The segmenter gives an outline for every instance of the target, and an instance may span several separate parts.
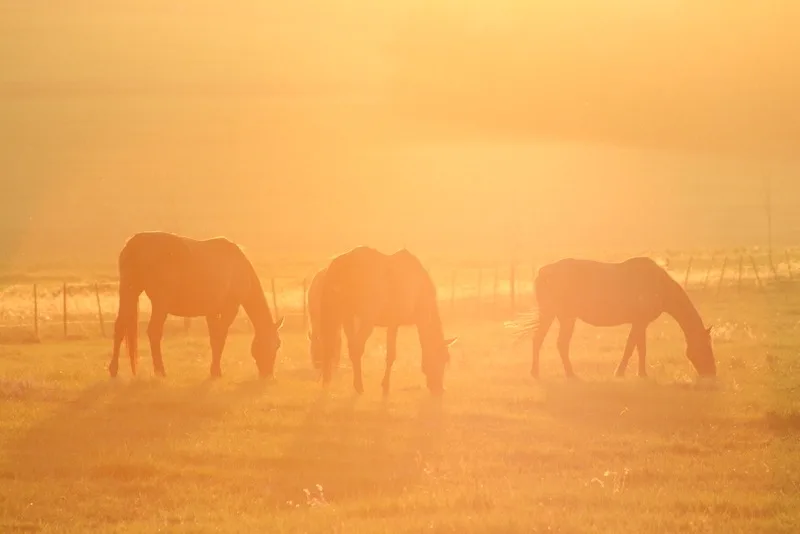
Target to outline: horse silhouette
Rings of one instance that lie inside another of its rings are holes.
[[[622,358],[614,374],[619,377],[623,376],[634,348],[638,349],[639,363],[639,376],[646,377],[646,328],[664,312],[672,316],[683,331],[687,345],[686,355],[700,376],[711,377],[716,376],[716,365],[711,343],[711,328],[706,328],[697,310],[684,290],[664,269],[647,257],[635,257],[619,263],[600,262],[592,260],[567,258],[541,267],[535,281],[535,295],[538,307],[538,316],[524,325],[522,333],[533,332],[533,355],[531,373],[534,377],[539,377],[539,357],[542,344],[554,319],[559,319],[558,348],[566,375],[571,378],[574,374],[569,358],[569,346],[577,318],[593,326],[603,327],[632,324]]]
[[[435,284],[418,258],[405,249],[387,255],[371,247],[359,246],[334,258],[320,276],[318,293],[319,305],[313,304],[309,308],[317,308],[319,316],[310,336],[314,344],[315,331],[319,331],[318,346],[321,354],[320,363],[324,385],[330,382],[334,365],[338,361],[341,329],[345,334],[353,370],[353,385],[357,393],[363,393],[361,361],[367,340],[376,326],[387,327],[386,366],[382,386],[384,394],[389,393],[391,369],[396,357],[396,342],[399,325],[416,325],[421,348],[422,370],[425,375],[428,389],[434,394],[442,394],[445,368],[450,359],[449,347],[457,338],[445,339],[438,307]]]
[[[113,352],[109,368],[110,376],[115,377],[118,373],[120,345],[124,339],[127,343],[132,374],[136,375],[138,315],[138,300],[143,291],[151,301],[151,316],[147,330],[155,374],[166,376],[160,345],[166,316],[192,317],[205,316],[209,332],[212,356],[210,371],[212,377],[221,377],[220,361],[229,329],[241,305],[249,317],[254,329],[251,351],[261,378],[272,376],[277,352],[281,344],[278,332],[283,323],[283,318],[274,323],[258,277],[251,263],[237,244],[223,237],[199,240],[164,232],[140,232],[128,239],[119,255],[119,311],[115,322]]]

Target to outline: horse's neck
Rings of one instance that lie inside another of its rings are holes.
[[[668,287],[665,311],[674,318],[684,333],[687,341],[691,339],[695,336],[704,328],[702,320],[697,310],[682,287],[676,281],[670,280]]]
[[[443,326],[439,315],[438,310],[434,309],[429,312],[424,312],[424,316],[420,317],[417,322],[417,326],[420,344],[424,347],[432,346],[437,343],[444,341]]]
[[[267,327],[273,324],[273,319],[263,292],[259,284],[255,284],[251,289],[250,294],[243,300],[242,305],[256,331],[265,331]]]

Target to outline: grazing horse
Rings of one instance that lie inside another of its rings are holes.
[[[369,247],[359,246],[334,258],[327,267],[321,284],[318,328],[320,332],[323,384],[329,384],[339,348],[339,330],[344,330],[348,345],[348,353],[352,362],[354,390],[358,393],[363,393],[361,362],[366,342],[376,326],[387,327],[386,369],[382,384],[384,395],[389,393],[391,369],[396,357],[396,343],[398,327],[402,325],[416,325],[421,348],[422,370],[426,377],[428,390],[437,395],[443,393],[443,380],[445,367],[450,358],[449,347],[457,338],[445,339],[438,306],[435,286],[427,271],[417,257],[404,249],[392,254],[385,254]]]
[[[535,281],[535,292],[538,308],[538,317],[525,326],[524,331],[533,331],[533,355],[531,375],[539,377],[539,356],[542,343],[554,319],[558,318],[560,324],[557,345],[567,377],[575,376],[569,358],[569,346],[576,320],[600,327],[630,324],[631,328],[622,358],[616,370],[616,376],[622,377],[635,347],[639,351],[639,376],[645,377],[646,331],[648,325],[665,312],[674,318],[684,333],[687,345],[686,355],[700,376],[711,377],[716,376],[716,365],[711,343],[710,328],[705,328],[702,319],[683,288],[662,268],[649,258],[635,257],[619,263],[609,263],[590,260],[568,258],[541,267]]]
[[[113,353],[109,368],[110,376],[115,377],[118,373],[120,345],[124,339],[127,343],[132,374],[136,375],[136,359],[139,297],[142,292],[146,293],[151,302],[152,311],[147,331],[149,338],[155,375],[166,376],[160,345],[165,321],[169,314],[182,317],[205,316],[209,332],[212,356],[210,371],[212,377],[221,377],[220,361],[229,329],[241,305],[249,317],[254,329],[251,351],[261,378],[273,376],[275,358],[281,343],[278,332],[284,319],[274,322],[257,275],[252,265],[238,245],[227,239],[219,237],[206,240],[197,240],[165,232],[142,232],[134,235],[126,242],[119,255],[119,310],[115,325]]]

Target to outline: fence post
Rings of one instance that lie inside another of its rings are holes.
[[[493,311],[496,311],[497,307],[498,296],[499,278],[499,268],[496,264],[494,271],[493,294]]]
[[[722,265],[718,283],[717,292],[718,293],[720,292],[724,277],[728,259],[725,255]]]
[[[750,255],[751,264],[752,264],[754,271],[757,284],[760,289],[762,285],[762,284],[758,270],[757,265],[752,255]]]
[[[688,283],[691,270],[693,261],[693,256],[690,256],[689,261],[688,263],[683,286],[685,290],[688,286]]]
[[[793,278],[791,263],[791,259],[788,248],[785,252],[787,267],[788,279],[790,280],[794,279]]]
[[[456,288],[457,274],[457,270],[453,269],[451,277],[451,288],[450,305],[451,313],[455,308]]]
[[[483,268],[478,266],[477,292],[476,303],[476,307],[477,313],[479,316],[481,309],[482,285],[482,276]]]
[[[275,278],[271,276],[271,289],[273,300],[273,305],[275,317],[278,317],[279,313],[278,305],[278,301],[275,282]]]
[[[308,284],[308,280],[304,276],[303,281],[302,308],[303,322],[303,328],[305,332],[308,328],[308,316],[307,318],[308,313],[307,304]]]
[[[741,290],[742,281],[743,269],[743,257],[741,254],[739,258],[738,275],[737,286],[737,290]]]
[[[62,285],[63,303],[63,326],[64,336],[67,337],[68,333],[68,329],[67,324],[68,326],[67,309],[67,285],[64,281]]]
[[[99,322],[100,326],[101,336],[104,337],[106,336],[105,331],[104,322],[99,291],[99,287],[96,282],[94,286],[96,297],[96,301],[97,305]]]
[[[33,285],[34,311],[34,333],[35,339],[39,340],[39,333],[38,310],[38,296],[37,285],[35,282]]]
[[[707,268],[707,270],[703,283],[702,289],[705,290],[710,276],[710,273],[713,267],[714,261],[713,255],[710,260],[710,262]]]
[[[513,260],[510,267],[510,276],[509,280],[510,284],[510,301],[511,313],[514,314],[515,313],[516,305],[515,296],[516,298],[516,274],[515,263]]]

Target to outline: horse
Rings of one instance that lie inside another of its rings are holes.
[[[138,298],[143,291],[151,301],[151,315],[147,330],[155,375],[166,376],[160,344],[167,315],[190,317],[206,316],[212,353],[210,372],[212,378],[221,377],[221,357],[230,327],[241,305],[249,317],[254,329],[251,352],[261,378],[273,377],[275,360],[281,344],[279,331],[283,323],[283,317],[274,322],[258,277],[250,261],[237,244],[223,237],[200,240],[165,232],[138,232],[127,240],[118,257],[119,281],[119,309],[114,328],[113,354],[109,367],[111,378],[118,376],[120,344],[125,340],[128,348],[132,375],[136,375],[138,315]]]
[[[449,348],[458,338],[445,339],[438,306],[435,284],[418,258],[404,248],[389,255],[367,246],[359,246],[333,258],[328,265],[321,281],[318,328],[320,333],[321,363],[323,384],[329,384],[340,344],[339,331],[344,329],[353,370],[353,387],[358,394],[363,393],[361,361],[366,342],[376,326],[387,328],[386,365],[382,386],[384,395],[389,394],[391,369],[396,357],[396,341],[399,326],[416,325],[422,354],[422,368],[429,391],[436,396],[442,394],[445,367],[450,361]]]
[[[322,366],[322,353],[320,329],[321,303],[321,295],[323,282],[327,271],[327,265],[316,272],[312,278],[307,292],[306,301],[309,317],[309,328],[307,335],[309,342],[309,350],[311,358],[312,367],[317,370],[321,370]],[[334,352],[332,360],[333,367],[338,366],[340,357],[341,339],[340,335],[341,331],[337,329],[335,333],[336,338],[333,341]]]
[[[533,353],[531,373],[534,378],[539,378],[539,357],[542,344],[554,319],[559,319],[558,347],[566,377],[575,377],[569,358],[569,346],[577,318],[592,326],[605,327],[627,324],[631,326],[622,358],[615,372],[615,377],[623,377],[633,351],[637,348],[639,359],[638,376],[646,378],[646,330],[651,323],[665,312],[674,318],[684,333],[686,344],[686,356],[701,377],[712,378],[716,376],[716,365],[711,343],[711,327],[706,328],[697,310],[684,290],[666,271],[650,258],[634,257],[621,262],[615,263],[583,259],[566,258],[541,267],[534,282],[538,316],[524,325],[522,333],[533,332]]]

